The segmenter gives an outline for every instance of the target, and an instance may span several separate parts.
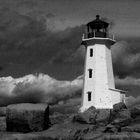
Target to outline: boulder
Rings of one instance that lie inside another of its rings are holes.
[[[73,120],[80,123],[99,125],[99,124],[104,125],[108,124],[110,117],[110,110],[108,109],[96,109],[93,107],[90,108],[86,111],[82,113],[77,113],[79,114],[75,115]]]
[[[124,127],[122,127],[121,131],[124,132],[135,132],[140,133],[140,124],[132,124],[132,125]]]
[[[86,111],[82,113],[77,113],[79,114],[75,115],[73,120],[80,123],[90,124],[94,124],[95,126],[95,124],[99,125],[100,124],[104,125],[108,124],[110,117],[110,110],[108,109],[96,109],[93,107],[90,108]]]
[[[130,109],[131,116],[134,120],[136,117],[140,117],[140,105],[136,106]]]
[[[97,111],[95,107],[90,107],[89,109],[82,113],[79,113],[75,115],[74,114],[73,121],[76,122],[88,124],[95,124],[96,123],[96,119],[98,111]]]
[[[118,112],[122,110],[123,109],[127,109],[126,105],[122,102],[118,103],[113,105],[113,110],[116,112]]]
[[[96,124],[100,124],[105,125],[109,123],[110,117],[110,109],[99,109],[97,115],[96,120]]]
[[[130,112],[128,109],[125,109],[121,111],[116,113],[113,117],[114,117],[112,122],[110,123],[113,125],[115,125],[119,127],[123,127],[129,125],[130,124],[132,120]]]
[[[134,132],[134,128],[131,126],[125,126],[127,127],[122,127],[121,130],[121,132]]]
[[[6,107],[0,107],[0,116],[6,116]]]
[[[105,127],[104,132],[107,133],[117,133],[119,130],[120,129],[115,126],[110,124],[109,124]]]
[[[6,131],[6,117],[0,117],[0,131]]]
[[[136,116],[138,117],[132,119],[132,124],[140,124],[140,116]]]
[[[21,103],[23,104],[19,104],[9,105],[7,108],[6,112],[7,129],[9,131],[24,132],[37,131],[41,131],[48,128],[49,124],[49,106],[46,104],[37,104],[25,103]]]

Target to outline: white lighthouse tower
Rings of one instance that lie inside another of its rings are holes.
[[[109,23],[105,22],[101,20],[100,19],[99,15],[97,15],[95,20],[87,24],[87,36],[82,38],[82,44],[85,45],[86,49],[85,63],[84,72],[84,80],[82,98],[82,104],[80,110],[82,112],[86,110],[90,107],[93,106],[98,109],[112,109],[114,104],[125,101],[125,96],[124,91],[116,89],[115,90],[115,85],[113,71],[112,64],[111,51],[111,47],[115,42],[114,37],[112,38],[109,37],[108,30]]]

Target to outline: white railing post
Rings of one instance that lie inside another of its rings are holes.
[[[82,41],[84,38],[84,34],[83,32]]]
[[[114,33],[113,35],[113,41],[114,39]]]

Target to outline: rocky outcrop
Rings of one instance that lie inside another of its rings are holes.
[[[76,122],[88,124],[100,125],[104,125],[108,124],[110,117],[110,110],[108,109],[97,109],[93,107],[90,107],[88,110],[82,113],[79,113],[74,116],[73,121]]]
[[[6,131],[6,117],[0,117],[0,131]]]
[[[6,122],[6,107],[0,107],[0,131],[6,131],[7,127]]]
[[[112,134],[108,134],[103,137],[104,138],[100,140],[139,140],[140,138],[140,133],[136,133],[134,132],[130,133],[126,132],[127,133],[122,133]]]
[[[41,117],[43,113],[38,113],[40,112],[44,112],[47,108],[46,104],[45,107],[39,106],[34,106],[34,104],[28,105],[28,109],[27,110],[27,105],[23,104],[23,106],[18,105],[14,105],[8,106],[7,110],[7,115],[10,111],[11,117],[12,123],[15,122],[12,125],[14,130],[18,126],[19,130],[18,131],[26,132],[30,131],[41,131],[39,132],[34,132],[25,134],[9,133],[6,135],[4,134],[8,132],[6,132],[0,136],[1,140],[36,140],[45,140],[49,139],[54,140],[58,139],[69,140],[79,140],[77,139],[86,140],[93,140],[91,139],[100,140],[124,140],[122,139],[128,140],[132,140],[130,139],[136,140],[140,139],[140,115],[139,111],[140,107],[136,106],[130,109],[127,109],[124,105],[119,103],[119,104],[114,107],[115,108],[111,110],[105,109],[97,109],[94,107],[89,108],[88,110],[83,113],[71,114],[67,114],[58,112],[54,112],[50,114],[51,126],[47,130],[39,129],[41,128],[37,126],[42,126],[43,123],[40,123],[40,121],[43,122],[41,118],[43,117]],[[11,124],[7,121],[7,125]],[[26,131],[22,131],[25,129],[26,127]],[[34,110],[33,105],[35,108]],[[21,122],[18,121],[21,120]],[[10,110],[9,112],[8,109]],[[36,121],[33,120],[35,119]],[[34,128],[36,129],[31,129]],[[21,128],[22,125],[22,129]]]
[[[108,133],[106,132],[112,133],[121,132],[121,130],[122,128],[130,125],[134,120],[131,116],[132,116],[131,111],[128,109],[126,107],[123,103],[119,103],[119,104],[114,105],[114,109],[111,110],[107,109],[97,109],[93,107],[89,108],[88,110],[83,113],[79,113],[74,116],[73,121],[76,122],[86,124],[91,124],[95,125],[99,127],[104,126],[103,131],[103,132]],[[137,119],[138,121],[138,118]]]
[[[132,124],[132,125],[124,127],[121,129],[121,132],[135,132],[140,133],[140,124]]]
[[[77,122],[85,124],[95,124],[96,123],[97,111],[95,107],[90,107],[89,109],[82,113],[79,113],[74,116],[73,119],[74,122]]]
[[[140,105],[136,105],[138,106],[134,106],[134,107],[130,109],[132,119],[133,118],[134,119],[138,117],[139,115],[140,117]]]
[[[6,107],[0,107],[0,116],[6,116]]]
[[[115,133],[116,134],[110,133],[105,133],[99,132],[97,131],[84,133],[84,129],[83,131],[76,131],[75,135],[67,135],[69,134],[67,130],[62,129],[62,131],[58,130],[58,127],[56,132],[55,130],[46,132],[46,131],[36,133],[38,134],[33,133],[23,134],[4,134],[1,136],[1,140],[79,140],[77,139],[84,140],[139,140],[140,138],[140,133],[133,132]]]
[[[53,113],[51,116],[50,114],[49,120],[50,118],[50,123],[51,125],[64,123],[71,115],[72,114],[64,114],[57,112]]]
[[[111,124],[116,125],[119,127],[123,127],[129,125],[130,124],[132,120],[131,115],[129,110],[125,109],[121,110],[121,111],[116,113],[113,117],[114,117],[111,123]]]
[[[97,110],[98,113],[97,114],[96,121],[96,125],[103,125],[103,126],[108,124],[110,120],[110,110],[108,109],[101,109]]]
[[[26,103],[22,104],[18,104],[10,105],[7,107],[6,113],[7,129],[8,131],[23,132],[37,131],[41,131],[47,128],[49,124],[49,109],[48,105],[44,104],[35,104]]]
[[[113,110],[116,112],[118,112],[122,110],[123,109],[127,109],[126,105],[123,103],[121,102],[113,105]]]

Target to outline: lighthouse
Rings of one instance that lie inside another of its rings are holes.
[[[105,22],[100,19],[99,15],[97,15],[95,20],[92,21],[87,24],[86,35],[83,36],[82,40],[82,44],[85,46],[86,50],[85,59],[84,74],[84,78],[82,96],[81,106],[80,111],[83,112],[89,108],[89,107],[93,106],[97,109],[112,109],[114,104],[120,103],[121,102],[125,102],[125,91],[116,89],[115,86],[113,71],[111,53],[111,47],[116,41],[114,40],[114,36],[110,37],[109,32],[109,23]]]

